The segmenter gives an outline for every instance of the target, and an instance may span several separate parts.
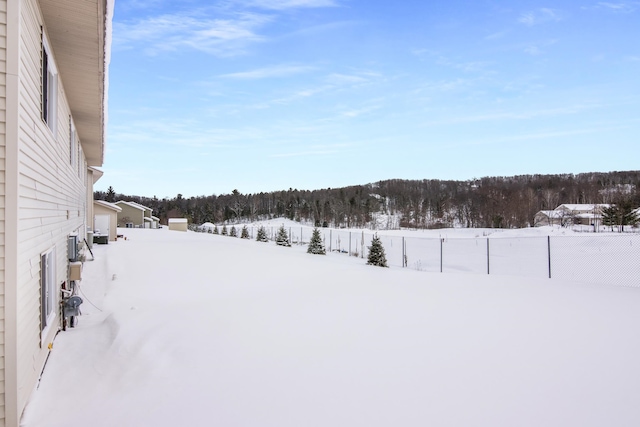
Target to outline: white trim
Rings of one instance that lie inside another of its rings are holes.
[[[57,313],[57,307],[58,303],[56,282],[57,275],[56,266],[57,262],[56,253],[56,247],[54,246],[40,255],[41,262],[40,269],[41,271],[40,276],[41,298],[40,302],[41,308],[41,346],[44,346],[49,333],[54,324]],[[46,316],[42,325],[43,314]],[[45,261],[47,265],[43,265]]]
[[[69,165],[73,168],[76,161],[76,148],[78,144],[77,138],[77,134],[74,122],[72,117],[70,114],[69,119],[70,132],[69,143]]]
[[[47,73],[47,91],[46,104],[41,107],[46,110],[46,118],[45,122],[53,134],[55,139],[57,128],[57,113],[58,107],[57,103],[58,99],[58,72],[52,52],[44,30],[42,30],[42,46],[43,50],[42,54],[47,56],[47,68],[45,71],[41,66],[42,73]],[[43,97],[44,102],[44,94],[41,94]]]

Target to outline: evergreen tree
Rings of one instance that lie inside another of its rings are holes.
[[[602,209],[602,221],[604,225],[611,226],[617,225],[620,226],[619,231],[624,231],[624,226],[628,224],[632,226],[640,222],[640,216],[637,210],[635,209],[631,200],[622,200],[618,203]]]
[[[221,230],[221,235],[227,236],[228,235],[228,231],[226,225],[227,224],[223,224],[222,231]]]
[[[266,232],[266,231],[263,226],[260,226],[257,232],[256,240],[260,242],[268,242],[268,238]]]
[[[280,225],[282,226],[278,229],[278,233],[276,237],[276,244],[282,246],[290,246],[288,235],[284,225]]]
[[[313,231],[309,244],[308,248],[307,253],[314,254],[326,254],[326,252],[319,230],[316,226]]]
[[[368,247],[369,251],[368,260],[367,264],[377,266],[384,267],[388,267],[386,258],[384,248],[377,234],[375,234],[372,240],[372,244]]]
[[[107,190],[106,196],[105,199],[107,202],[114,203],[116,200],[116,194],[112,186],[109,186]]]
[[[241,238],[244,239],[250,239],[248,229],[246,225],[244,225],[241,232]]]
[[[230,230],[230,236],[233,237],[237,237],[237,231],[235,227],[236,226],[232,226]]]
[[[213,234],[219,235],[219,232],[218,227],[216,224],[214,227]]]

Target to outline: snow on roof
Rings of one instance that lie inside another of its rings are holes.
[[[562,216],[562,212],[557,210],[542,210],[535,214],[537,215],[542,214],[550,218],[556,218],[560,217],[561,214]]]
[[[610,205],[608,204],[562,204],[555,209],[558,209],[564,207],[570,210],[574,211],[578,211],[582,210],[583,211],[592,210],[595,208],[600,208],[607,207]]]
[[[97,204],[107,208],[119,212],[123,211],[122,210],[122,208],[118,206],[117,205],[106,201],[100,200],[94,200],[94,204]]]
[[[118,204],[123,204],[142,211],[149,209],[142,206],[134,202],[123,201],[119,201],[115,203]]]
[[[152,211],[154,210],[144,205],[140,204],[136,202],[131,201],[127,203],[129,203],[136,206],[140,207],[146,210]]]
[[[169,218],[168,221],[170,223],[186,223],[189,221],[185,218]]]

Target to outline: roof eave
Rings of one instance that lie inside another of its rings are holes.
[[[39,0],[48,37],[71,112],[77,133],[89,166],[102,166],[104,159],[107,111],[108,64],[110,55],[111,25],[113,0]]]

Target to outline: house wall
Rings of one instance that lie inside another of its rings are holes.
[[[117,236],[117,211],[108,208],[98,204],[94,204],[93,211],[95,215],[109,215],[109,222],[110,226],[109,241],[115,241]]]
[[[14,224],[9,225],[16,230],[15,288],[11,301],[15,333],[11,359],[12,381],[6,388],[6,424],[12,427],[18,425],[20,416],[43,368],[49,349],[59,325],[59,314],[44,331],[40,330],[41,293],[40,286],[40,258],[43,252],[56,248],[55,308],[59,299],[59,286],[67,278],[67,237],[78,232],[83,239],[86,228],[86,163],[79,143],[74,163],[70,155],[69,128],[70,109],[65,97],[62,81],[58,78],[57,117],[57,132],[53,134],[41,117],[41,27],[45,27],[37,0],[10,1],[13,5],[13,10],[18,16],[9,17],[8,22],[15,18],[19,19],[16,120],[17,126],[15,148],[5,161],[16,165],[14,188],[6,190],[15,192],[17,211]],[[6,5],[6,0],[0,0],[0,7]],[[56,52],[50,52],[54,60]]]
[[[122,210],[118,215],[118,226],[125,227],[125,223],[130,222],[137,226],[143,226],[144,222],[143,215],[143,210],[139,209],[123,203],[117,204]]]
[[[4,427],[5,425],[5,191],[6,175],[5,171],[6,159],[6,144],[7,138],[6,131],[7,59],[7,0],[0,0],[0,426]]]

